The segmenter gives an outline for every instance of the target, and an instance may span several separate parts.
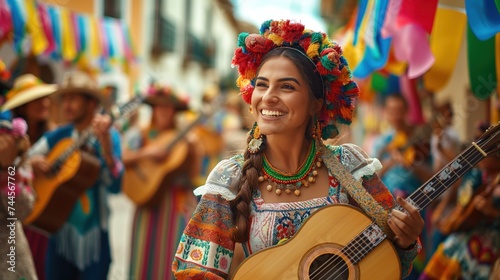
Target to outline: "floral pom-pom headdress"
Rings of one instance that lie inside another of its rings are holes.
[[[330,39],[325,33],[312,31],[305,28],[303,24],[287,20],[274,21],[270,19],[262,24],[259,34],[239,33],[238,45],[231,63],[238,68],[239,75],[237,83],[245,103],[250,104],[255,83],[256,73],[264,56],[273,49],[280,47],[288,47],[296,49],[312,60],[322,80],[324,101],[318,117],[320,123],[323,139],[335,137],[338,133],[337,124],[344,124],[349,125],[352,121],[356,99],[359,93],[359,88],[351,78],[351,72],[345,59],[342,55],[342,48]]]
[[[154,84],[151,84],[146,92],[146,96],[144,102],[150,105],[171,105],[178,111],[183,111],[188,110],[189,106],[188,107],[189,101],[187,98],[182,97],[173,90],[170,86]]]

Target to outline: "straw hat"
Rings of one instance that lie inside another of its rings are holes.
[[[32,74],[24,74],[15,79],[13,87],[6,95],[6,101],[2,106],[0,111],[5,111],[13,109],[30,102],[35,100],[49,95],[53,93],[57,90],[57,86],[53,84],[46,84]]]
[[[59,97],[66,94],[81,94],[89,96],[95,99],[100,102],[104,101],[103,100],[103,95],[99,88],[96,80],[88,74],[84,72],[80,71],[74,71],[67,73],[64,77],[60,87],[59,88],[56,93]]]

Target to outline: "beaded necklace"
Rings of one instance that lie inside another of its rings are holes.
[[[276,194],[279,195],[284,191],[288,194],[294,193],[296,196],[300,196],[301,192],[300,190],[301,186],[307,187],[316,181],[315,177],[319,174],[316,169],[322,167],[322,160],[319,154],[320,154],[316,146],[315,140],[312,140],[307,158],[295,172],[291,173],[284,172],[275,167],[270,163],[265,155],[263,158],[263,166],[261,172],[261,176],[258,177],[259,182],[269,181],[266,188],[270,193],[274,188]]]

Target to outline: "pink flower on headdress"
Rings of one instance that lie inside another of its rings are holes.
[[[257,53],[266,53],[270,51],[273,46],[273,41],[272,41],[257,34],[251,34],[245,38],[245,45],[247,50]]]

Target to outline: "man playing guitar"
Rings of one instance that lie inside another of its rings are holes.
[[[49,162],[47,157],[62,140],[71,139],[75,140],[83,138],[85,133],[91,133],[88,141],[83,142],[83,149],[96,158],[99,167],[96,181],[90,183],[88,188],[81,194],[73,206],[70,214],[62,226],[50,236],[47,254],[46,269],[46,279],[106,279],[111,260],[108,233],[109,208],[107,202],[107,192],[116,193],[120,191],[122,168],[120,142],[118,132],[111,128],[111,118],[107,116],[96,114],[101,102],[101,96],[94,79],[85,73],[76,71],[66,75],[61,88],[56,94],[61,98],[63,115],[69,123],[45,134],[30,150],[35,176],[51,178],[54,171],[54,164]]]

